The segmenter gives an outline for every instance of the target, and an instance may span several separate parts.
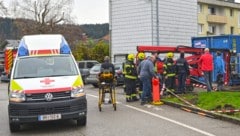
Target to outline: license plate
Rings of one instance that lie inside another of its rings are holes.
[[[50,114],[48,115],[42,115],[38,116],[38,120],[40,121],[44,121],[55,120],[61,119],[61,114]]]

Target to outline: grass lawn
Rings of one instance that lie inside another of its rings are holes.
[[[190,94],[178,95],[182,98],[195,105],[200,108],[211,111],[214,110],[230,110],[234,109],[239,110],[240,108],[240,92],[236,92],[236,91],[234,92],[209,92],[211,93],[205,92],[201,92],[194,94]],[[186,104],[174,96],[169,96],[171,97],[166,97],[162,99],[164,100],[177,103]],[[240,112],[236,112],[233,114],[232,112],[231,115],[240,118]],[[229,112],[228,114],[230,114]]]

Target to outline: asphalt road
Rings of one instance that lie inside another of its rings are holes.
[[[227,122],[202,116],[177,109],[166,105],[156,106],[149,105],[141,106],[139,102],[126,103],[121,86],[117,88],[117,111],[114,110],[111,104],[104,104],[103,107],[102,112],[99,112],[97,103],[98,101],[98,89],[94,88],[90,85],[85,85],[85,90],[87,94],[88,106],[88,119],[86,127],[77,127],[75,121],[61,121],[38,123],[23,125],[22,130],[17,133],[11,133],[9,130],[7,108],[8,103],[7,90],[7,83],[0,83],[0,106],[1,110],[0,115],[0,136],[67,136],[136,136],[153,136],[157,135],[162,136],[240,136],[240,126]]]

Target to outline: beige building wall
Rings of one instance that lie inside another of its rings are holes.
[[[215,0],[198,0],[198,35],[201,36],[213,35],[230,34],[240,34],[240,4],[238,3],[233,3]],[[210,31],[213,30],[212,29],[208,27],[212,26],[215,27],[214,32]],[[212,7],[212,13],[209,12]]]

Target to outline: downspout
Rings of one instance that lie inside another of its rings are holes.
[[[153,29],[154,31],[154,27],[153,24],[154,26],[153,19],[153,1],[151,0],[151,28],[152,36],[151,34],[152,40],[151,38],[152,42],[152,45],[154,45],[154,34]]]
[[[159,46],[159,2],[160,1],[156,0],[156,17],[157,21],[156,19],[157,23],[157,46]]]
[[[114,61],[112,55],[112,0],[109,0],[109,54],[111,62],[113,62]]]

